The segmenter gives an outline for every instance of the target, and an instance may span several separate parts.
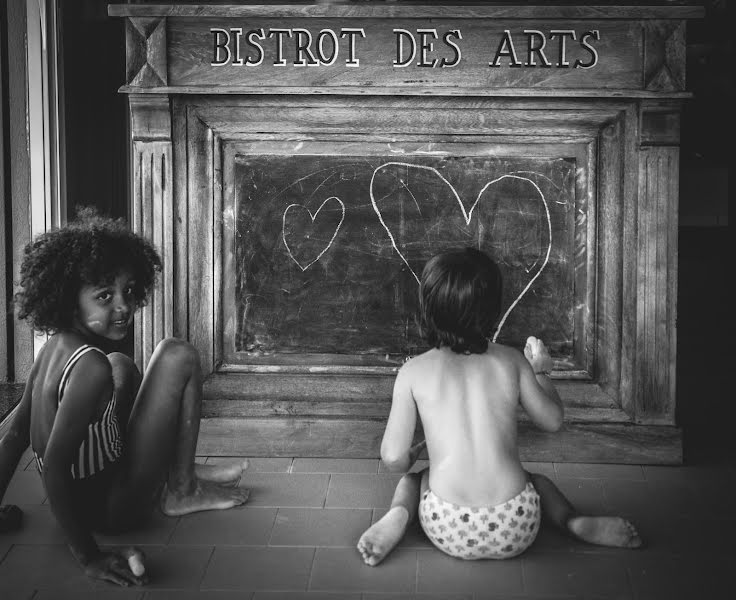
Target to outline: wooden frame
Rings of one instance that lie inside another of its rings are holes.
[[[235,83],[213,83],[209,65],[198,64],[193,40],[215,22],[233,23],[244,17],[304,20],[329,17],[355,20],[375,28],[380,19],[414,17],[479,20],[510,17],[524,24],[550,17],[547,9],[536,7],[414,7],[359,4],[340,6],[110,6],[110,14],[128,17],[128,75],[122,90],[130,95],[134,188],[134,226],[163,248],[165,276],[137,328],[136,358],[145,365],[156,341],[169,334],[187,338],[199,349],[208,377],[201,444],[203,453],[375,456],[390,401],[390,388],[395,368],[351,361],[305,363],[264,360],[235,364],[227,347],[232,318],[224,277],[231,238],[229,177],[234,150],[266,144],[273,149],[285,138],[327,148],[357,142],[378,149],[388,138],[403,144],[444,143],[466,147],[473,144],[569,148],[586,166],[588,177],[576,193],[585,199],[585,264],[576,273],[585,300],[576,317],[578,371],[560,368],[554,373],[568,410],[564,432],[553,436],[535,432],[523,421],[520,429],[525,460],[680,462],[681,433],[674,423],[677,260],[677,188],[680,103],[684,98],[684,19],[700,16],[702,11],[689,7],[554,8],[575,22],[606,22],[613,37],[622,26],[637,51],[622,58],[621,81],[634,82],[625,89],[608,88],[604,81],[587,86],[547,85],[478,88],[470,74],[460,88],[434,84],[397,86],[389,80],[366,84],[359,76],[334,82],[314,78],[311,85],[296,87],[279,80],[256,86],[235,78]]]

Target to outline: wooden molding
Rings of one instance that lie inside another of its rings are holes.
[[[168,81],[167,70],[166,19],[159,17],[131,17],[126,20],[126,53],[127,57],[126,72],[126,80],[130,86],[145,87],[166,86]]]
[[[686,42],[685,38],[686,22],[656,21],[648,21],[644,25],[646,43],[644,73],[646,90],[660,92],[684,91],[685,87]]]
[[[108,15],[116,17],[130,16],[147,17],[235,17],[244,18],[256,16],[281,17],[327,17],[438,18],[447,17],[513,19],[537,19],[541,18],[562,19],[682,19],[703,17],[705,10],[700,6],[506,6],[493,3],[461,6],[422,4],[398,1],[393,3],[379,2],[363,2],[332,4],[274,4],[260,3],[252,5],[230,5],[192,4],[174,5],[108,4]]]

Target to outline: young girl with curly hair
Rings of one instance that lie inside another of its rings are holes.
[[[157,502],[166,515],[178,516],[197,511],[228,508],[245,503],[249,492],[237,486],[246,463],[231,465],[199,465],[194,462],[199,429],[202,391],[202,376],[198,353],[188,342],[167,338],[156,347],[143,378],[129,357],[117,352],[106,354],[106,348],[126,337],[136,309],[144,304],[162,264],[151,243],[133,233],[120,221],[105,219],[89,213],[73,224],[41,234],[26,247],[21,267],[20,291],[16,296],[19,317],[50,336],[34,362],[20,404],[15,408],[10,427],[0,443],[0,501],[24,451],[31,445],[52,511],[66,535],[70,550],[89,576],[122,585],[143,584],[146,580],[142,554],[135,547],[109,552],[99,549],[92,531],[118,532],[132,527],[148,515]]]
[[[538,428],[553,433],[563,424],[563,405],[549,376],[552,360],[542,341],[530,336],[523,354],[514,348],[488,342],[500,314],[502,282],[499,268],[486,253],[471,248],[445,252],[430,259],[423,270],[420,286],[421,330],[431,349],[403,364],[396,377],[390,413],[381,446],[381,457],[390,471],[407,471],[426,446],[430,467],[419,473],[408,473],[399,481],[389,511],[360,537],[358,548],[368,566],[380,563],[402,538],[408,526],[418,514],[422,529],[435,546],[451,556],[464,559],[503,559],[519,555],[531,545],[537,535],[542,514],[555,526],[578,539],[594,544],[637,548],[642,543],[633,525],[620,517],[580,515],[548,477],[524,472],[517,445],[517,412],[521,406]],[[426,441],[412,446],[417,416],[421,420]]]

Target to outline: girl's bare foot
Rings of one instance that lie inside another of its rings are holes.
[[[620,517],[594,516],[577,516],[569,519],[567,523],[568,530],[577,538],[589,543],[605,546],[631,548],[636,548],[642,546],[642,541],[636,529],[632,523]]]
[[[236,487],[239,483],[243,472],[248,468],[249,464],[248,459],[243,459],[239,462],[218,464],[201,464],[195,463],[194,468],[194,473],[197,479],[229,486]]]
[[[168,516],[179,516],[195,512],[210,510],[222,510],[244,504],[249,496],[249,490],[236,487],[228,487],[208,481],[196,480],[194,490],[187,494],[178,494],[165,486],[161,496],[161,511]]]
[[[384,559],[402,538],[407,528],[409,513],[403,506],[394,506],[383,517],[363,533],[357,545],[365,563],[374,567]]]

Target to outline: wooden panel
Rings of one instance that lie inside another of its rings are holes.
[[[686,23],[682,21],[650,21],[645,23],[645,50],[644,83],[646,89],[661,92],[685,90],[686,44]]]
[[[187,338],[199,351],[204,373],[212,372],[215,364],[215,334],[214,330],[215,310],[214,241],[214,204],[215,185],[214,145],[215,135],[210,127],[199,118],[190,107],[186,115],[187,133],[187,222],[188,256],[189,314]]]
[[[295,102],[289,106],[265,101],[260,107],[225,97],[216,104],[196,101],[197,113],[207,125],[225,138],[237,133],[267,133],[271,134],[300,132],[325,135],[339,133],[351,133],[365,136],[390,135],[389,141],[400,141],[399,135],[426,135],[434,132],[446,135],[477,135],[554,137],[555,141],[574,132],[594,136],[602,124],[615,117],[618,111],[610,109],[614,104],[599,106],[586,102],[561,105],[553,100],[527,107],[524,103],[508,103],[503,107],[493,102],[469,102],[458,99],[445,99],[408,106],[402,101],[385,99],[381,102],[359,98],[343,101],[341,106],[327,104],[315,106],[313,102]]]
[[[132,214],[131,223],[133,230],[152,241],[162,258],[163,269],[153,289],[147,305],[140,310],[136,316],[134,329],[135,339],[134,359],[141,370],[145,368],[158,342],[173,334],[173,321],[174,305],[172,301],[174,276],[173,263],[174,226],[172,185],[173,175],[169,106],[167,98],[149,96],[145,97],[131,96],[130,100],[133,144],[132,168],[133,174]]]
[[[597,265],[598,281],[598,294],[596,324],[597,345],[596,349],[597,361],[596,375],[599,383],[614,397],[618,397],[621,374],[622,262],[622,252],[623,208],[621,200],[621,187],[623,168],[623,120],[621,116],[602,129],[599,138],[599,160],[596,170],[598,181],[598,226],[599,260]]]
[[[636,106],[630,105],[622,115],[621,143],[618,151],[621,155],[622,171],[618,201],[621,205],[621,226],[620,230],[622,266],[621,273],[621,312],[620,316],[621,342],[621,369],[619,395],[623,408],[632,415],[637,411],[636,392],[636,365],[638,360],[636,344],[637,328],[638,324],[636,306],[638,295],[637,280],[638,258],[636,250],[639,225],[637,208],[639,200],[638,196],[639,170],[638,165],[639,131]],[[603,162],[601,169],[606,168]]]
[[[332,419],[256,418],[250,419],[204,418],[201,424],[197,453],[202,455],[241,456],[258,456],[368,458],[378,458],[384,427],[383,420],[357,419]],[[519,428],[520,457],[523,461],[653,464],[679,464],[682,460],[682,438],[680,430],[673,427],[612,424],[567,424],[558,433],[544,433],[522,422]]]
[[[641,104],[641,145],[679,145],[681,122],[680,114],[681,106],[670,103],[648,101]]]
[[[636,375],[636,417],[638,422],[673,423],[675,401],[677,263],[677,209],[679,174],[679,149],[670,147],[650,147],[642,149],[640,154],[638,232],[637,320],[638,324],[636,343],[637,364]]]
[[[447,18],[439,22],[423,23],[414,19],[330,19],[312,18],[301,21],[254,17],[246,21],[222,18],[183,19],[171,17],[168,21],[168,86],[217,86],[225,79],[228,85],[299,87],[402,87],[408,94],[411,90],[461,87],[467,89],[497,87],[505,88],[640,89],[643,49],[642,29],[638,24],[621,21],[545,21],[537,18],[532,22]],[[323,31],[334,32],[335,40],[323,44],[324,50],[320,56],[317,40]],[[259,29],[264,36],[255,45],[249,42],[246,33]],[[527,50],[533,43],[545,48],[536,53]],[[281,40],[271,31],[288,30]],[[563,44],[561,30],[572,32]],[[422,38],[418,30],[429,29],[432,33]],[[415,56],[406,48],[414,43]],[[534,35],[524,33],[525,28],[536,31]],[[298,47],[308,47],[309,51],[299,51]],[[423,44],[426,51],[416,49]]]

